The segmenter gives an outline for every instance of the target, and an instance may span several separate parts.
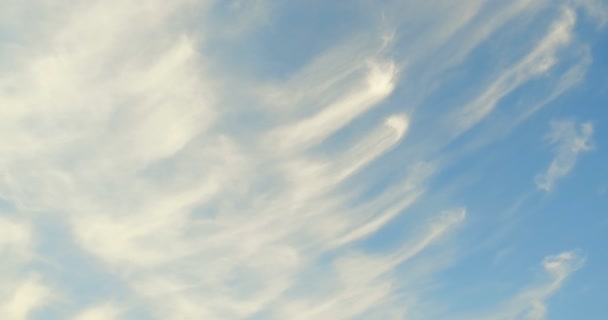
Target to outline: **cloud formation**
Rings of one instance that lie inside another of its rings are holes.
[[[560,289],[569,276],[583,266],[584,262],[584,257],[577,251],[567,251],[554,255],[549,255],[543,259],[542,266],[547,279],[522,290],[500,308],[485,316],[479,319],[520,319],[539,320],[546,319],[548,311],[547,300]]]
[[[555,147],[555,156],[545,172],[537,175],[535,179],[536,186],[541,190],[548,192],[552,191],[556,182],[570,173],[575,166],[578,158],[581,153],[588,152],[593,149],[592,142],[593,126],[590,122],[586,122],[579,124],[571,120],[566,120],[562,121],[556,121],[552,122],[550,131],[546,137],[547,141]]]
[[[474,203],[441,197],[441,190],[449,183],[443,174],[458,162],[446,150],[483,123],[492,126],[505,101],[528,84],[550,77],[559,84],[538,99],[549,102],[582,80],[592,61],[590,51],[574,62],[565,58],[586,46],[576,39],[578,12],[567,0],[560,11],[544,2],[517,1],[501,4],[470,0],[458,5],[441,0],[431,5],[414,1],[349,4],[352,26],[312,38],[290,51],[281,29],[298,31],[298,14],[307,14],[298,4],[232,1],[227,4],[208,0],[147,1],[138,4],[115,0],[54,2],[31,0],[0,3],[0,301],[0,319],[34,319],[42,317],[79,320],[114,319],[385,319],[453,319],[481,312],[428,307],[441,302],[442,271],[468,262],[462,240],[482,214]],[[528,285],[512,298],[494,301],[485,319],[542,318],[547,314],[548,300],[583,262],[578,251],[546,257],[543,266],[549,280]],[[591,149],[591,123],[555,122],[547,139],[556,147],[556,158],[536,180],[539,189],[548,191],[574,167],[578,155]],[[522,17],[541,17],[550,23],[536,25],[533,36],[514,29],[518,39],[505,38],[494,69],[480,70],[471,62]],[[517,110],[506,113],[506,123],[518,123],[540,109]],[[318,4],[328,11],[344,12],[340,4]],[[455,71],[471,76],[470,80],[453,79]],[[293,60],[281,61],[281,49]],[[581,1],[586,8],[597,4]]]

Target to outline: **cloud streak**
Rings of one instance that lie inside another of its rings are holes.
[[[508,302],[496,310],[490,313],[477,318],[473,317],[472,319],[520,319],[539,320],[546,319],[548,314],[547,300],[560,289],[560,288],[571,275],[583,266],[585,259],[577,250],[573,251],[567,251],[554,255],[547,256],[543,259],[542,266],[547,279],[543,281],[522,290],[518,293]]]
[[[531,52],[501,75],[477,98],[470,104],[464,107],[455,117],[455,126],[457,132],[463,132],[480,121],[491,113],[501,99],[530,79],[537,77],[545,73],[553,67],[556,63],[558,50],[564,47],[570,43],[572,36],[572,29],[576,20],[576,16],[573,10],[565,8],[561,16],[556,22],[552,24],[548,33],[536,46]]]
[[[555,147],[555,156],[544,173],[538,174],[535,178],[536,185],[541,191],[549,192],[553,190],[556,182],[569,174],[574,168],[580,154],[591,151],[593,148],[592,144],[593,126],[590,122],[586,122],[578,124],[571,120],[557,121],[552,122],[550,132],[546,135],[546,140]]]

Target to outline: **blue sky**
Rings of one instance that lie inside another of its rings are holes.
[[[151,0],[142,2],[111,0],[10,0],[0,3],[0,318],[94,320],[133,319],[405,319],[410,320],[607,319],[608,246],[608,108],[608,3],[602,0],[428,1]]]

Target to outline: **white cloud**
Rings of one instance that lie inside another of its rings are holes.
[[[567,251],[558,254],[545,257],[542,264],[544,270],[546,274],[547,279],[523,289],[507,302],[495,310],[489,313],[479,317],[473,317],[468,319],[477,319],[498,320],[519,319],[540,320],[545,319],[548,313],[547,302],[562,286],[565,282],[572,274],[583,266],[584,262],[584,257],[577,251]]]
[[[111,303],[102,304],[90,307],[71,318],[71,320],[107,320],[120,319],[119,317],[121,313],[120,308]]]
[[[6,319],[23,320],[28,319],[33,312],[49,304],[54,297],[50,287],[45,282],[41,275],[26,270],[34,256],[32,249],[34,238],[33,231],[28,223],[16,219],[0,216],[0,259],[2,263],[0,267],[0,318]]]
[[[0,316],[6,319],[23,320],[28,319],[30,314],[34,311],[50,303],[52,293],[48,287],[41,282],[41,280],[36,277],[32,277],[20,282],[13,292],[12,296],[8,297],[0,306]]]
[[[463,208],[441,213],[438,218],[431,222],[420,235],[409,240],[392,254],[372,256],[355,252],[339,258],[334,262],[333,269],[336,279],[329,285],[328,292],[320,292],[280,303],[280,318],[299,319],[321,318],[334,319],[350,319],[367,312],[377,312],[383,310],[392,310],[395,317],[405,312],[403,305],[392,305],[391,296],[398,283],[398,276],[392,273],[396,267],[410,260],[414,259],[430,246],[437,243],[445,233],[452,230],[464,220],[466,215]]]
[[[28,226],[23,223],[18,222],[0,216],[0,249],[3,253],[12,251],[13,254],[24,254],[31,244],[32,232]]]
[[[291,149],[295,146],[302,147],[318,144],[330,135],[348,124],[353,120],[389,96],[395,86],[397,70],[393,61],[373,61],[369,60],[365,78],[353,88],[349,90],[346,94],[330,104],[318,113],[303,120],[300,120],[293,124],[289,124],[271,132],[268,143],[272,148]]]
[[[469,104],[463,108],[455,115],[451,115],[449,121],[454,121],[455,125],[456,133],[460,133],[468,129],[479,122],[491,113],[494,109],[499,101],[521,85],[533,78],[545,73],[556,64],[558,51],[569,44],[572,38],[572,31],[575,24],[576,18],[575,12],[569,8],[564,8],[561,17],[551,26],[549,31],[545,37],[538,43],[534,49],[514,65],[503,73],[486,88],[482,94]]]
[[[600,27],[604,27],[608,22],[608,5],[600,0],[571,0],[572,3],[580,7],[592,18],[597,22]]]
[[[551,92],[548,96],[537,103],[528,108],[516,121],[519,122],[526,119],[534,114],[561,95],[576,85],[582,82],[592,62],[592,58],[588,47],[583,47],[580,57],[578,62],[568,68],[559,78]]]
[[[440,58],[432,64],[426,80],[432,83],[438,81],[437,77],[447,69],[457,66],[476,48],[508,23],[516,19],[537,13],[546,3],[545,1],[520,0],[491,4],[486,1],[472,0],[456,4],[449,1],[440,1],[433,5],[433,10],[438,5],[443,6],[439,13],[435,9],[431,14],[437,19],[436,23],[437,27],[430,30],[431,35],[421,40],[421,47],[411,53],[411,59],[423,61],[429,58],[428,52],[437,52]]]
[[[434,168],[428,164],[418,164],[410,168],[410,174],[407,179],[400,187],[400,192],[396,194],[398,198],[392,199],[389,206],[371,209],[372,208],[364,208],[368,212],[377,212],[379,208],[379,214],[367,218],[365,222],[347,232],[331,244],[334,245],[343,245],[355,241],[360,240],[370,235],[375,233],[386,224],[413,204],[418,198],[422,196],[425,190],[424,185],[427,180],[432,176]],[[387,198],[394,195],[390,193],[386,193]]]
[[[126,289],[127,300],[88,307],[79,305],[63,306],[75,320],[113,319],[138,308],[161,319],[242,319],[262,313],[271,318],[305,319],[312,318],[347,319],[373,314],[396,320],[409,312],[424,293],[412,289],[395,292],[409,281],[430,277],[449,262],[440,263],[425,253],[447,251],[454,243],[440,241],[466,219],[466,211],[460,208],[437,213],[423,208],[412,214],[409,229],[382,253],[362,250],[358,245],[381,231],[427,193],[432,195],[431,181],[442,168],[432,159],[408,149],[390,162],[388,178],[373,174],[379,161],[400,151],[397,146],[411,141],[410,131],[421,127],[405,102],[398,99],[400,110],[382,109],[401,83],[404,66],[387,45],[385,34],[353,37],[348,41],[334,45],[280,83],[239,83],[228,89],[220,83],[225,75],[239,72],[229,65],[218,65],[206,55],[205,39],[215,29],[205,21],[210,1],[150,1],[143,4],[112,0],[44,5],[24,32],[0,64],[0,166],[0,195],[34,224],[53,219],[70,230],[65,236],[83,252],[36,252],[69,271],[76,267],[64,262],[64,256],[83,254]],[[0,223],[0,250],[11,266],[1,270],[2,315],[9,319],[22,319],[49,304],[55,296],[44,275],[24,273],[35,243],[54,239],[35,239],[37,230],[28,223],[1,218]],[[527,80],[545,73],[555,62],[557,51],[570,43],[575,16],[567,9],[545,37],[528,55],[496,79],[455,121],[466,129],[483,120],[497,102]],[[425,39],[407,59],[424,59],[428,48],[451,46],[452,27],[461,30],[482,13],[483,1],[470,1],[468,7],[451,4],[446,8],[463,10],[463,17],[445,9],[446,20],[418,38]],[[240,126],[230,127],[221,122],[233,112],[249,112],[249,105],[232,105],[229,98],[240,93],[265,106],[256,110],[271,119],[257,132],[243,132]],[[519,0],[494,24],[467,38],[455,57],[428,73],[436,75],[462,59],[493,31],[533,4]],[[349,139],[328,151],[327,142],[345,129],[353,129]],[[539,316],[545,312],[543,296],[532,303],[530,315]],[[267,1],[259,1],[251,20],[267,14]],[[546,267],[556,278],[562,269],[549,259]],[[421,143],[427,143],[426,134],[447,128],[423,128]],[[383,115],[356,123],[373,111]],[[12,12],[24,12],[36,2],[30,2]],[[565,88],[579,73],[564,78]],[[113,298],[96,296],[94,302]],[[71,290],[57,289],[63,295]]]
[[[590,122],[586,122],[579,125],[570,119],[565,121],[556,121],[551,123],[551,129],[546,138],[550,144],[555,145],[555,156],[546,171],[540,174],[535,177],[535,182],[538,188],[546,192],[552,191],[556,182],[570,173],[574,167],[580,154],[592,150],[592,142],[593,126]]]

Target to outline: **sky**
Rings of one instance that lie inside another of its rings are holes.
[[[604,0],[380,0],[325,1],[317,0],[143,0],[4,0],[0,2],[0,319],[134,320],[159,319],[193,320],[272,319],[542,320],[608,320],[608,249],[608,3]]]

